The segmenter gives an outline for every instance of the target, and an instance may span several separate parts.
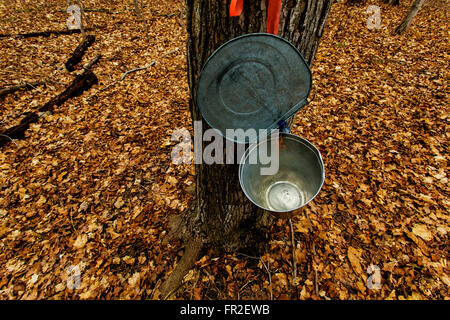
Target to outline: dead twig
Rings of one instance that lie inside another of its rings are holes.
[[[269,285],[270,289],[270,296],[271,300],[273,300],[273,296],[271,280],[271,274],[268,265],[265,264],[261,257],[257,257],[251,256],[241,253],[237,252],[239,253],[236,254],[244,256],[249,258],[256,259],[260,260],[262,264],[265,268],[268,274]],[[270,264],[269,260],[268,263],[269,264]]]
[[[113,86],[120,81],[123,81],[128,74],[138,71],[143,70],[155,65],[161,61],[157,61],[153,60],[149,65],[142,67],[129,70],[122,74],[121,78],[117,80],[115,80],[103,88],[101,89],[96,93],[87,98],[88,101],[92,100],[93,98],[97,96],[98,92],[102,92],[108,89]],[[169,51],[162,55],[161,58],[164,58],[169,55],[179,50],[179,48],[175,48],[175,49]]]
[[[39,82],[25,83],[26,84],[12,86],[1,89],[0,90],[0,97],[4,96],[8,94],[13,93],[20,90],[31,90],[36,88],[37,86],[42,85],[46,82],[40,81]]]
[[[122,74],[120,81],[123,81],[126,76],[131,73],[134,72],[146,69],[154,65],[155,63],[155,61],[152,61],[149,65],[142,67],[126,71],[126,72]]]
[[[269,283],[270,291],[270,299],[273,300],[273,293],[271,279],[271,274],[269,268],[270,263],[268,259],[268,265],[266,265],[262,259],[261,257],[260,259],[261,263],[263,264],[268,274]]]
[[[238,298],[236,299],[240,300],[240,292],[251,283],[255,282],[253,281],[255,280],[250,280],[241,287],[238,292]]]
[[[18,146],[18,145],[15,140],[14,140],[10,137],[9,136],[4,134],[0,134],[0,137],[6,138],[10,140],[12,142],[17,146]]]
[[[292,253],[293,261],[293,280],[295,284],[297,280],[297,273],[296,254],[296,248],[294,235],[294,231],[291,218],[289,221],[291,233]]]
[[[89,69],[99,61],[102,56],[100,53],[99,55],[98,55],[91,60],[87,65],[83,67],[86,71],[87,70]]]
[[[319,296],[318,281],[318,274],[317,269],[315,266],[315,262],[316,252],[314,239],[312,245],[313,253],[312,262],[314,271],[314,275],[315,281],[314,280],[315,286],[315,293],[318,297]],[[312,235],[313,234],[312,225],[313,225],[311,220],[307,212],[305,210],[305,214],[307,218],[310,225],[309,227],[309,231]]]

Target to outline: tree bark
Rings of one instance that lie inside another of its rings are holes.
[[[196,197],[191,209],[182,214],[173,225],[168,239],[175,236],[188,243],[194,239],[200,239],[204,246],[210,246],[226,252],[241,252],[253,255],[261,255],[269,238],[269,228],[274,219],[272,215],[256,206],[248,200],[241,190],[238,175],[238,165],[201,164],[195,165],[196,177]],[[240,35],[266,31],[267,9],[268,5],[267,0],[259,1],[244,1],[243,13],[238,17],[229,17],[230,1],[215,1],[187,0],[187,30],[188,34],[187,49],[188,80],[190,92],[190,108],[193,121],[202,121],[203,131],[209,127],[202,118],[195,100],[197,81],[201,69],[210,55],[225,42]],[[333,0],[289,0],[283,2],[280,16],[279,35],[293,43],[300,51],[307,62],[311,65],[324,29],[325,23]],[[175,278],[182,279],[179,274],[187,272],[192,266],[184,264],[174,270],[166,282],[170,282]],[[162,287],[162,297],[165,298],[174,288],[167,288],[166,283]],[[190,251],[191,255],[200,255],[200,248],[194,252]]]
[[[411,6],[408,13],[403,20],[400,25],[396,28],[395,33],[400,34],[400,35],[405,33],[405,32],[412,22],[412,21],[422,6],[425,0],[414,0],[414,1]]]

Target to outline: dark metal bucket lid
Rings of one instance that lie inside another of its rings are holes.
[[[265,138],[265,136],[256,136],[256,138],[236,136],[227,133],[226,129],[254,129],[259,134],[259,129],[266,129],[268,134],[270,130],[278,128],[281,122],[286,120],[308,103],[307,98],[310,92],[312,84],[312,76],[309,66],[295,46],[281,37],[265,33],[255,33],[241,36],[233,39],[220,46],[208,59],[199,76],[197,91],[197,104],[204,119],[213,128],[217,129],[226,139],[239,143],[246,143]]]

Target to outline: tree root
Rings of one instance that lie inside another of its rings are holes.
[[[188,271],[192,268],[199,257],[203,247],[203,242],[197,238],[193,238],[187,242],[183,256],[178,263],[173,271],[160,287],[161,299],[168,299],[173,292],[180,286],[184,277]]]

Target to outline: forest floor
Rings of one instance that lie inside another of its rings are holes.
[[[448,299],[450,282],[449,249],[449,86],[449,1],[427,1],[404,36],[392,34],[408,10],[409,1],[401,1],[401,6],[389,6],[378,0],[373,0],[359,6],[347,6],[341,1],[334,4],[312,69],[315,99],[297,115],[292,131],[318,146],[325,162],[326,180],[321,192],[299,217],[292,218],[296,246],[292,248],[289,221],[280,219],[273,225],[268,252],[260,260],[237,254],[219,255],[211,250],[197,262],[173,297],[179,299],[320,299]],[[177,127],[192,130],[188,102],[183,8],[180,1],[151,1],[144,9],[150,36],[146,41],[144,25],[135,15],[131,1],[85,1],[85,8],[110,10],[86,12],[96,40],[83,59],[82,65],[100,53],[104,56],[92,69],[100,81],[93,88],[55,108],[53,113],[44,114],[26,131],[24,139],[16,140],[0,148],[0,299],[159,299],[159,286],[182,256],[183,248],[179,241],[163,246],[162,241],[168,230],[168,215],[181,213],[193,199],[194,169],[192,165],[174,165],[171,161],[171,134]],[[0,132],[19,123],[25,112],[33,112],[64,89],[82,69],[69,73],[63,65],[81,39],[80,34],[25,38],[0,37],[0,88],[29,81],[45,81],[46,85],[29,91],[10,94],[0,101]],[[13,1],[0,3],[0,35],[49,30],[64,30],[68,15],[60,0],[32,2]],[[381,7],[381,29],[369,30],[365,22],[372,13],[365,13],[370,3]],[[154,66],[128,74],[121,82],[121,75],[129,70],[149,65],[154,60]],[[296,274],[294,278],[293,251],[296,259]]]

